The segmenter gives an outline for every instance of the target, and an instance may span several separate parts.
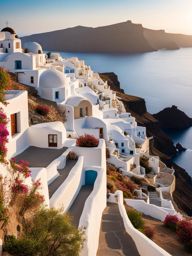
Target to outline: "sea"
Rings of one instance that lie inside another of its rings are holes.
[[[142,97],[145,99],[148,111],[153,114],[158,112],[166,107],[169,107],[175,105],[192,118],[192,48],[182,48],[178,50],[162,50],[154,52],[128,55],[124,54],[110,54],[76,53],[71,53],[61,52],[62,57],[77,57],[84,60],[96,72],[113,72],[117,74],[122,88],[128,94]],[[169,132],[170,137],[173,139],[174,143],[180,142],[187,150],[179,154],[173,161],[185,169],[192,177],[192,127],[183,131],[177,132]]]

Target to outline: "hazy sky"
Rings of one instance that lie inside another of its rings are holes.
[[[134,23],[142,23],[145,27],[157,29],[164,29],[169,32],[177,32],[189,34],[192,34],[192,0],[0,0],[0,28],[4,28],[7,20],[10,27],[13,27],[17,33],[21,35],[53,30],[80,25],[90,26],[94,27],[111,24],[124,21],[131,19]]]

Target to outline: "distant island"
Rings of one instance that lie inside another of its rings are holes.
[[[134,24],[130,20],[125,22],[120,23],[96,28],[79,26],[55,31],[31,35],[23,37],[22,40],[23,42],[30,41],[35,41],[41,44],[45,50],[53,51],[80,52],[95,53],[136,53],[149,52],[158,50],[163,49],[178,49],[182,47],[192,47],[192,36],[188,35],[177,34],[167,33],[163,30],[154,30],[145,28],[140,24]]]

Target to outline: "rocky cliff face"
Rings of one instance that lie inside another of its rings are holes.
[[[112,53],[135,53],[148,52],[157,50],[162,49],[177,49],[180,47],[188,47],[192,46],[192,36],[172,34],[166,32],[162,30],[154,30],[143,28],[142,24],[135,24],[130,21],[120,23],[101,27],[94,28],[79,26],[71,28],[55,31],[27,36],[22,38],[22,42],[31,41],[35,41],[41,44],[45,50],[53,51],[83,52]]]
[[[116,91],[118,96],[121,98],[125,105],[127,111],[131,112],[131,113],[136,119],[139,124],[147,128],[148,136],[153,136],[153,140],[151,140],[150,145],[150,153],[154,155],[158,155],[169,167],[173,167],[175,169],[176,183],[176,189],[173,194],[173,198],[178,207],[186,213],[192,217],[192,179],[185,170],[173,163],[171,159],[177,152],[171,139],[165,134],[161,128],[161,124],[154,116],[147,112],[145,101],[144,99],[138,97],[127,95],[121,92],[119,87],[120,87],[118,79],[117,80],[113,79],[114,84],[110,85],[112,89]],[[116,78],[118,77],[110,74],[109,75],[109,79],[111,82],[111,77]],[[104,79],[108,81],[106,73]]]
[[[153,115],[155,118],[159,120],[160,126],[164,129],[172,129],[177,130],[186,129],[192,126],[192,118],[188,117],[183,111],[179,110],[176,106],[173,106],[169,108],[166,108],[158,113]]]

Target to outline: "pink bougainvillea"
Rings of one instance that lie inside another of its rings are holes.
[[[8,141],[8,137],[9,133],[7,129],[7,118],[5,114],[3,112],[1,108],[0,111],[0,161],[1,163],[5,163],[6,162],[5,158],[6,158],[7,151],[6,144]]]
[[[25,177],[23,178],[27,178],[30,177],[31,173],[30,169],[29,168],[29,163],[27,161],[21,160],[17,162],[16,162],[15,158],[12,158],[10,161],[11,166],[14,174],[16,174],[16,176],[20,176],[18,175],[21,174]]]
[[[28,189],[27,185],[25,185],[21,179],[17,178],[16,178],[12,186],[12,192],[15,193],[22,193],[26,194],[28,193]]]

